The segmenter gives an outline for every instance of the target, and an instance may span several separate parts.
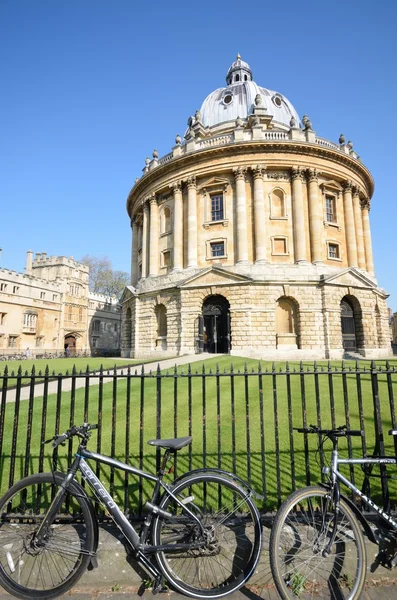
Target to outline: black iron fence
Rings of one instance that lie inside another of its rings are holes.
[[[236,473],[264,495],[264,510],[273,511],[292,490],[320,480],[322,466],[329,460],[330,446],[320,446],[316,436],[305,436],[296,432],[293,428],[314,424],[324,428],[342,425],[363,430],[363,437],[343,440],[339,448],[349,456],[396,454],[397,438],[388,435],[389,428],[397,428],[395,400],[397,389],[397,369],[395,363],[369,363],[306,366],[302,363],[250,368],[246,366],[209,369],[204,364],[197,370],[189,366],[167,371],[147,372],[130,368],[66,373],[32,372],[0,370],[0,487],[2,494],[18,479],[33,472],[50,470],[53,466],[51,449],[44,441],[76,424],[98,423],[99,428],[92,436],[88,448],[152,472],[159,466],[160,454],[146,444],[149,439],[193,435],[193,444],[177,454],[171,478],[188,470],[201,467],[217,467]],[[97,464],[96,473],[126,510],[139,511],[149,492],[145,483],[125,473]],[[347,473],[359,487],[364,487],[387,508],[397,500],[397,487],[393,472],[386,473],[386,467],[370,472],[349,466]],[[54,457],[57,470],[66,470],[76,442],[69,441],[67,447],[58,449]]]

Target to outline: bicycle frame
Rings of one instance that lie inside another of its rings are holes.
[[[338,470],[338,465],[343,464],[351,465],[358,464],[397,464],[397,458],[393,457],[363,458],[339,458],[337,449],[332,450],[331,467],[331,478],[333,486],[337,481],[341,481],[345,485],[354,493],[358,495],[361,499],[373,509],[397,531],[397,522],[386,512],[381,508],[360,490]]]

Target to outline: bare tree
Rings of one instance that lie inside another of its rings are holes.
[[[123,291],[129,280],[129,274],[126,272],[113,270],[112,263],[108,257],[94,257],[89,255],[85,255],[79,261],[89,267],[89,288],[92,292],[108,296],[121,297]]]

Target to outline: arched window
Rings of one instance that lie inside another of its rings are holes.
[[[171,231],[171,211],[170,209],[167,205],[163,210],[161,214],[160,223],[161,221],[161,233],[166,233]]]
[[[238,74],[236,74],[235,79],[236,82],[239,82],[240,80],[240,78]]]
[[[270,214],[271,218],[285,218],[286,214],[285,207],[285,195],[282,189],[275,189],[271,192],[270,199]]]

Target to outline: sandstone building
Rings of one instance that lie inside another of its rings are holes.
[[[28,348],[32,357],[46,353],[61,352],[68,346],[71,353],[120,350],[120,306],[116,299],[91,293],[88,288],[89,267],[67,257],[48,256],[44,253],[37,253],[33,259],[33,252],[28,250],[25,273],[19,273],[5,269],[0,269],[0,357],[25,352]]]
[[[356,153],[351,142],[340,136],[338,144],[319,137],[306,114],[301,120],[286,96],[255,84],[250,66],[238,56],[227,72],[226,86],[213,91],[189,120],[184,139],[177,135],[171,152],[160,159],[154,150],[152,159],[147,158],[143,176],[136,181],[128,197],[127,208],[132,230],[131,285],[126,288],[122,301],[122,356],[148,357],[159,351],[172,355],[204,351],[236,354],[268,359],[301,358],[340,358],[348,351],[375,358],[390,354],[386,292],[378,287],[374,272],[369,215],[371,198],[374,188],[373,178]]]

